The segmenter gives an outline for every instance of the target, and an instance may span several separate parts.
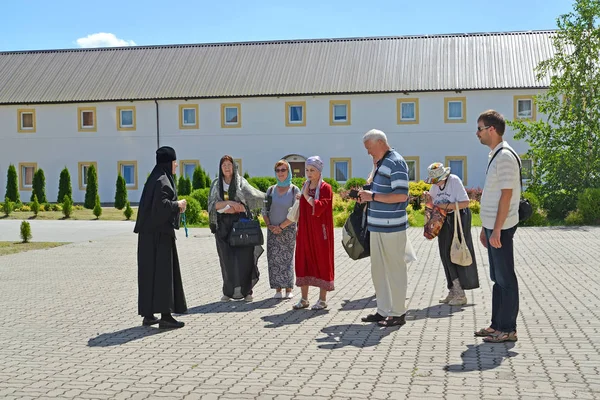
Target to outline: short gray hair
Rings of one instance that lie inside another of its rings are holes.
[[[365,143],[370,140],[381,140],[385,143],[387,144],[387,138],[386,134],[382,131],[377,129],[372,129],[370,130],[364,134],[363,139],[363,143]]]

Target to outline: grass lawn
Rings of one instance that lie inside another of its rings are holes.
[[[44,249],[51,248],[63,245],[68,243],[52,242],[32,242],[26,243],[16,242],[4,242],[0,241],[0,256],[8,255],[31,250]]]
[[[10,214],[7,218],[3,214],[0,219],[5,218],[23,220],[29,219],[46,220],[59,220],[65,218],[61,211],[40,211],[35,219],[33,212],[27,212],[15,211]],[[126,219],[123,214],[123,210],[119,210],[113,207],[102,207],[102,214],[99,219],[101,220],[120,221],[125,221]],[[72,214],[69,219],[74,220],[96,220],[92,210],[86,209],[82,210],[73,210]],[[137,211],[137,207],[133,208],[133,214],[130,219],[135,222]]]

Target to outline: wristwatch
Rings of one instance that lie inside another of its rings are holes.
[[[375,201],[375,192],[372,192],[372,201]]]

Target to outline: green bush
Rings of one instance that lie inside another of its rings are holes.
[[[201,189],[198,189],[193,191],[190,195],[190,196],[198,201],[200,205],[202,210],[208,210],[208,198],[210,190],[210,188],[205,188]]]
[[[544,226],[548,225],[546,215],[541,208],[541,203],[538,196],[531,192],[525,191],[522,193],[522,197],[530,202],[533,212],[531,217],[526,220],[519,223],[520,226]]]
[[[200,203],[196,199],[191,196],[179,196],[178,199],[181,200],[185,199],[187,202],[187,206],[185,214],[186,216],[186,220],[187,224],[199,224],[201,219],[201,215],[202,209]]]
[[[567,215],[565,219],[565,224],[568,225],[583,225],[585,224],[583,216],[579,210],[574,210],[576,211],[570,211]]]
[[[23,243],[27,243],[32,238],[31,227],[28,221],[22,221],[21,225],[20,226],[20,236],[23,242]]]
[[[421,204],[424,200],[423,193],[430,190],[432,184],[428,184],[421,180],[422,181],[414,182],[413,181],[409,182],[409,203],[413,205],[413,209],[417,210],[421,208]]]
[[[277,179],[274,177],[252,177],[248,179],[247,179],[250,185],[263,192],[266,193],[266,192],[270,186],[274,185],[277,183]]]
[[[18,178],[16,169],[14,165],[10,164],[8,169],[7,176],[7,182],[6,187],[5,198],[8,198],[11,202],[18,203],[20,202],[20,198],[18,182]]]
[[[580,213],[584,223],[592,225],[596,224],[600,224],[600,188],[588,188],[583,191],[578,197],[577,206],[577,211]]]
[[[59,187],[57,199],[57,202],[61,202],[65,195],[72,199],[72,188],[70,174],[66,166],[65,166],[63,170],[61,171],[59,181]]]
[[[334,216],[334,226],[337,227],[343,227],[346,221],[350,214],[346,211],[340,211],[342,212],[335,213]]]
[[[292,183],[300,189],[302,189],[302,187],[307,178],[304,177],[296,177],[292,178]]]
[[[17,208],[15,207],[13,211],[26,212],[32,211],[29,205],[20,205],[22,206]]]
[[[123,176],[119,173],[116,181],[115,204],[115,208],[122,210],[126,205],[128,201],[128,195],[126,186],[126,182]]]
[[[35,217],[36,215],[36,218],[40,210],[40,205],[38,201],[37,197],[34,193],[33,197],[33,201],[31,204],[31,211],[33,211]]]
[[[131,202],[127,201],[125,209],[123,213],[126,219],[129,220],[130,220],[131,216],[132,216],[133,212],[132,208],[130,207],[130,203]]]
[[[98,220],[102,213],[102,206],[101,208],[100,198],[98,194],[96,196],[95,204],[93,210],[93,214],[95,215]]]
[[[522,194],[523,198],[528,200],[530,203],[534,212],[540,209],[541,207],[541,203],[537,195],[532,192],[526,191],[525,190]]]
[[[45,188],[45,177],[44,172],[40,167],[35,173],[33,179],[31,201],[33,201],[34,196],[37,196],[39,203],[47,203]]]
[[[84,207],[88,209],[92,209],[95,207],[96,197],[98,193],[98,181],[96,167],[92,164],[88,166],[87,173],[87,181],[85,197],[84,203]]]
[[[356,177],[348,180],[344,186],[346,190],[354,189],[361,190],[366,183],[365,179],[360,177]]]
[[[338,192],[340,188],[340,184],[334,179],[330,178],[323,178],[323,179],[326,183],[330,184],[334,193],[336,193]]]
[[[62,212],[65,218],[69,218],[72,214],[73,210],[73,202],[71,198],[67,195],[63,196]]]
[[[178,181],[178,186],[177,191],[178,195],[186,196],[190,194],[192,185],[190,179],[184,176],[181,176]]]
[[[566,194],[568,193],[564,192],[556,192],[546,196],[541,200],[542,208],[547,211],[548,217],[552,219],[564,219],[569,211],[575,210],[577,205],[577,197],[571,194]]]
[[[472,213],[475,214],[480,214],[480,211],[481,207],[480,202],[476,201],[477,200],[470,200],[469,207]]]
[[[62,206],[59,204],[53,204],[51,207],[51,211],[62,211]]]
[[[2,209],[5,215],[8,216],[11,214],[14,209],[14,203],[7,197],[5,197],[5,201],[4,201]]]
[[[192,188],[193,190],[202,189],[206,187],[206,175],[204,171],[200,166],[201,165],[197,165],[194,170],[193,174],[192,183]]]
[[[210,187],[212,183],[210,176],[206,172],[205,170],[206,175],[205,176],[206,184],[206,188],[210,188]]]

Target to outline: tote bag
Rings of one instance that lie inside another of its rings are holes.
[[[457,214],[459,213],[458,208],[458,203],[456,203],[456,211],[454,211],[454,236],[451,245],[450,257],[452,263],[462,266],[470,266],[472,263],[472,258],[465,239],[464,232],[461,219]],[[457,225],[460,225],[461,236],[459,241],[459,236],[457,230]]]

